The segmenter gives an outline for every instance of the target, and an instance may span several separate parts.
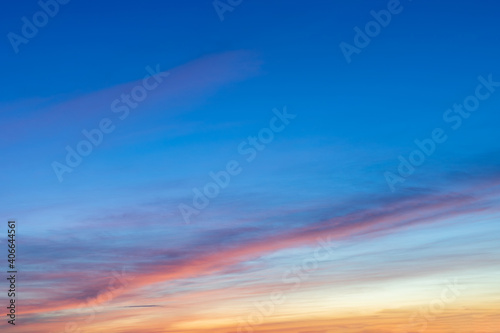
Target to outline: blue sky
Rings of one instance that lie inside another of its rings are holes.
[[[7,34],[21,34],[23,16],[30,18],[41,9],[36,0],[7,4],[1,15],[0,30],[5,37],[0,45],[1,86],[0,115],[2,158],[0,177],[3,219],[16,218],[20,223],[21,254],[25,259],[27,313],[32,323],[58,317],[47,328],[54,329],[72,319],[76,301],[97,296],[99,286],[89,286],[81,276],[105,275],[126,265],[135,279],[125,292],[117,294],[103,310],[107,315],[85,328],[96,333],[104,323],[121,332],[141,321],[126,311],[120,314],[117,307],[155,301],[172,309],[172,326],[160,332],[191,332],[230,326],[238,311],[250,301],[250,290],[258,298],[278,283],[273,277],[245,284],[272,269],[280,272],[300,262],[321,235],[328,233],[340,242],[339,259],[349,269],[339,271],[329,263],[297,293],[281,319],[273,318],[286,332],[301,303],[312,302],[311,313],[326,319],[324,310],[340,306],[319,296],[327,290],[352,302],[364,298],[369,307],[359,306],[358,317],[390,309],[374,299],[373,288],[383,282],[394,307],[420,304],[418,290],[431,288],[433,276],[465,278],[473,291],[463,306],[480,309],[488,317],[491,299],[482,294],[498,271],[498,244],[492,235],[498,232],[498,173],[500,88],[484,87],[484,79],[500,83],[498,3],[491,1],[461,1],[450,4],[416,0],[400,2],[401,10],[348,64],[339,46],[342,42],[354,44],[355,27],[363,28],[373,18],[369,12],[387,9],[388,1],[314,2],[282,1],[243,1],[220,19],[211,1],[149,2],[111,1],[91,3],[74,0],[59,6],[59,12],[15,53]],[[413,141],[431,138],[434,128],[442,128],[448,139],[392,191],[386,180],[386,172],[398,173],[399,155],[407,158],[417,147]],[[208,173],[225,170],[229,161],[237,161],[242,170],[186,224],[178,205],[193,205],[193,188],[201,189],[212,180]],[[81,163],[59,179],[52,165],[65,162],[67,145],[73,149],[85,138],[81,131],[96,129],[107,118],[114,127]],[[237,147],[266,128],[286,110],[292,116],[250,163]],[[455,131],[443,118],[446,111],[475,93],[482,83],[481,91],[490,93]],[[111,103],[144,84],[143,77],[159,84],[122,120]],[[185,284],[201,292],[202,304],[218,310],[215,323],[185,293]],[[341,290],[344,282],[360,292],[366,283],[372,290],[350,299]],[[179,304],[153,296],[171,283],[170,293],[179,299]],[[431,262],[421,268],[397,268],[396,261]],[[51,298],[38,289],[63,284],[61,293]],[[376,324],[367,318],[366,329],[380,329],[395,323]],[[233,299],[217,293],[225,288],[235,288]],[[306,315],[302,318],[309,330],[318,329]],[[205,288],[224,299],[211,302]],[[158,82],[150,74],[158,69],[163,75]],[[369,274],[368,265],[386,275]],[[402,291],[410,297],[408,303],[398,298]],[[328,285],[328,276],[336,277],[334,285]],[[121,314],[128,319],[122,323],[116,320]],[[466,263],[477,270],[460,269]],[[38,306],[48,296],[47,307]],[[235,307],[224,317],[226,307]]]

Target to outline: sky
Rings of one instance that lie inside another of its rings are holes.
[[[5,3],[0,14],[0,84],[0,173],[1,223],[16,220],[16,321],[3,314],[0,330],[27,333],[111,332],[190,333],[198,332],[335,333],[498,333],[500,325],[500,144],[500,27],[498,2],[465,0],[450,3],[419,0],[361,1],[277,1],[247,0],[127,1],[29,0]],[[7,272],[8,239],[6,227],[0,242],[4,257],[2,269]],[[1,307],[9,306],[8,281],[3,277]]]

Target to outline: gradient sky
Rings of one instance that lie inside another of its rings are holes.
[[[230,6],[221,20],[211,1],[69,1],[15,52],[8,33],[22,34],[23,16],[31,20],[42,7],[34,0],[4,3],[0,21],[1,112],[0,219],[18,221],[18,315],[15,329],[4,316],[0,328],[23,333],[104,332],[210,332],[327,333],[500,332],[500,130],[500,5],[494,0],[444,2],[402,0],[391,21],[347,62],[340,43],[355,45],[355,27],[361,28],[374,19],[370,13],[388,9],[388,1],[220,1],[219,6]],[[85,137],[81,131],[97,129],[108,118],[113,127],[81,162],[58,179],[53,162],[66,164],[67,146],[74,150]],[[400,156],[408,161],[417,141],[428,140],[437,127],[447,136],[410,175],[399,176]],[[238,163],[239,171],[201,210],[194,206],[195,193],[213,180],[209,174],[224,171],[229,163]],[[143,78],[158,70],[160,74],[146,82],[158,83],[136,107],[120,112],[115,101],[143,84]],[[448,111],[477,93],[488,94],[471,114],[451,122]],[[249,154],[250,141],[273,123],[282,126],[267,143]],[[391,188],[387,180],[388,172],[402,178]],[[197,211],[186,220],[180,210],[188,206]],[[291,115],[285,121],[275,118],[284,111]],[[5,291],[0,294],[2,306],[8,303]],[[6,249],[6,234],[0,238],[1,247]],[[483,80],[498,82],[486,87]]]

